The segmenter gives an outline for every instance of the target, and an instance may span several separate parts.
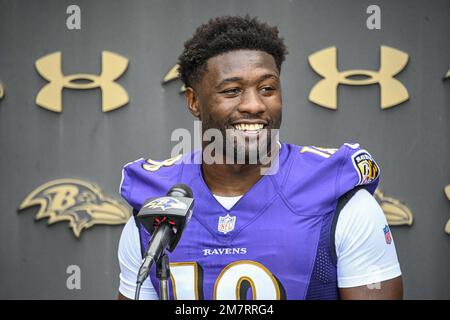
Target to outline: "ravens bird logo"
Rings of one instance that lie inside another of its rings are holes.
[[[89,228],[96,224],[106,224],[110,225],[125,224],[131,216],[129,210],[118,201],[105,196],[96,185],[76,179],[57,179],[42,185],[34,190],[24,199],[20,205],[19,210],[37,205],[41,206],[35,218],[37,220],[48,218],[48,225],[62,221],[69,221],[69,226],[73,231],[76,237],[79,238],[81,231]]]
[[[375,198],[379,203],[386,217],[388,224],[392,226],[406,225],[411,226],[413,222],[413,215],[409,208],[403,204],[399,201],[393,198],[385,196],[381,190],[377,189],[374,194]]]

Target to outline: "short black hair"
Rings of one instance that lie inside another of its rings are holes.
[[[279,71],[281,71],[281,65],[288,53],[283,38],[279,37],[278,32],[278,28],[259,21],[257,17],[252,18],[248,15],[243,17],[239,16],[222,16],[211,19],[205,24],[198,27],[191,39],[187,40],[184,44],[184,50],[178,59],[180,78],[186,86],[190,86],[197,80],[199,80],[201,75],[205,68],[208,59],[226,52],[243,49],[258,50],[263,51],[273,56]]]

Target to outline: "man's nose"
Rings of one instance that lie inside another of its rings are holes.
[[[255,114],[264,112],[266,110],[266,106],[263,101],[261,96],[256,88],[251,88],[253,89],[246,89],[242,95],[242,98],[239,105],[239,111],[243,113],[250,113]]]

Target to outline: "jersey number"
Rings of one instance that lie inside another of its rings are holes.
[[[270,271],[261,264],[250,260],[241,260],[229,264],[222,270],[215,282],[213,296],[214,300],[236,300],[245,299],[247,290],[251,288],[252,296],[253,300],[261,299],[268,300],[280,300],[280,287],[278,282]],[[199,267],[197,263],[193,262],[184,262],[180,263],[170,263],[172,286],[175,299],[188,300],[194,300],[203,299],[200,296],[200,288],[203,284],[199,281]]]
[[[304,146],[300,151],[300,153],[304,153],[306,152],[313,153],[320,156],[327,158],[328,158],[332,155],[338,150],[334,148],[328,148],[314,147]]]

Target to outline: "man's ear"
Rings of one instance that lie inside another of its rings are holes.
[[[189,110],[193,116],[201,120],[201,114],[197,95],[195,91],[192,87],[186,87],[185,95],[187,106]]]

